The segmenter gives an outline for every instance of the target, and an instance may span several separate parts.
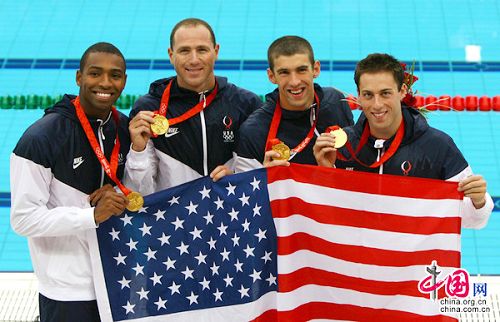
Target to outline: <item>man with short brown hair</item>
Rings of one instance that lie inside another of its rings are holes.
[[[360,171],[455,181],[459,182],[459,191],[464,192],[464,201],[462,226],[468,228],[480,228],[486,225],[493,208],[493,200],[486,191],[486,182],[482,176],[473,174],[471,168],[449,135],[430,126],[423,115],[415,108],[401,105],[409,87],[404,83],[404,71],[399,61],[390,55],[377,53],[369,55],[357,64],[354,78],[358,89],[358,101],[364,113],[354,126],[345,129],[350,143],[339,150],[335,149],[335,138],[328,133],[323,133],[318,139],[314,147],[314,154],[318,165]]]
[[[329,126],[337,125],[344,127],[353,124],[352,113],[341,92],[334,88],[321,86],[314,83],[314,79],[320,75],[320,62],[314,59],[313,49],[306,39],[296,36],[285,36],[275,40],[268,49],[268,60],[269,66],[267,73],[269,80],[279,88],[267,95],[265,105],[251,115],[243,125],[240,131],[240,137],[237,148],[236,170],[239,172],[265,166],[289,165],[289,161],[304,164],[316,164],[313,154],[312,147],[317,136]],[[290,149],[290,157],[284,156],[272,149],[273,142],[280,141]]]
[[[180,22],[173,28],[170,38],[171,46],[168,50],[170,61],[176,72],[176,76],[158,80],[152,83],[148,94],[136,101],[130,115],[133,119],[130,123],[132,146],[127,164],[127,182],[141,193],[147,194],[175,186],[202,176],[210,175],[215,181],[225,175],[233,173],[233,153],[240,125],[262,102],[258,96],[228,82],[226,78],[214,75],[214,67],[219,51],[212,28],[204,21],[193,17]],[[166,133],[157,136],[150,128],[158,115],[167,119],[169,124]]]

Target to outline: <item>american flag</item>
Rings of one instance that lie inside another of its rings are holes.
[[[188,321],[252,321],[361,320],[400,320],[457,321],[453,317],[440,313],[438,303],[418,291],[417,283],[427,276],[426,268],[435,260],[444,274],[460,266],[460,211],[461,196],[456,190],[457,184],[433,180],[364,173],[299,165],[262,169],[226,177],[215,184],[207,177],[145,197],[145,206],[137,213],[127,213],[101,224],[97,231],[98,246],[92,247],[101,263],[95,271],[95,282],[102,321]]]

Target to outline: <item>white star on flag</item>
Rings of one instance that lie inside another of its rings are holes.
[[[162,284],[161,281],[161,279],[163,275],[157,275],[155,271],[153,277],[152,277],[149,279],[153,281],[153,286],[157,284]]]
[[[256,203],[253,209],[253,215],[254,217],[258,215],[259,216],[261,216],[260,211],[260,210],[262,207],[257,204]]]
[[[142,237],[144,237],[146,235],[151,235],[150,231],[152,227],[153,226],[147,226],[146,223],[144,223],[142,228],[140,228],[138,229],[142,231]]]
[[[249,293],[249,288],[244,288],[242,284],[241,287],[238,291],[239,293],[240,291],[241,297],[242,298],[246,296],[249,297],[248,291]]]
[[[265,251],[265,253],[263,257],[260,258],[263,259],[266,264],[268,262],[266,261],[270,261],[272,260],[271,257],[272,252],[269,252]]]
[[[167,261],[163,262],[164,265],[165,263],[167,271],[168,270],[171,269],[175,269],[175,264],[176,260],[173,260],[169,258],[171,257],[167,257]]]
[[[172,206],[175,204],[179,204],[179,197],[177,197],[174,196],[168,201],[171,207]]]
[[[158,220],[163,219],[164,221],[165,217],[164,219],[164,214],[167,212],[165,211],[158,210],[157,212],[153,214],[156,218],[156,221],[160,221]]]
[[[189,203],[189,206],[185,206],[185,207],[188,211],[188,213],[189,215],[193,213],[197,214],[197,210],[195,209],[199,206],[197,204],[193,204],[191,200]]]
[[[168,287],[171,291],[171,295],[176,294],[174,293],[180,294],[180,291],[179,290],[181,286],[180,284],[176,284],[175,282],[172,282],[172,285]]]
[[[250,256],[254,256],[254,253],[253,253],[255,249],[255,247],[250,247],[250,245],[246,245],[248,246],[243,250],[245,252],[246,256],[247,259]]]
[[[183,229],[183,226],[184,220],[180,220],[177,216],[176,219],[174,222],[171,223],[175,226],[175,230],[180,229],[178,228]]]
[[[227,230],[228,226],[223,225],[222,221],[219,227],[216,228],[220,231],[220,236],[225,235],[227,235],[226,228]]]
[[[215,262],[214,262],[212,266],[209,268],[212,270],[212,274],[213,276],[215,275],[219,275],[219,272],[218,271],[220,266],[216,265]]]
[[[202,217],[206,220],[206,224],[208,225],[210,223],[214,224],[213,223],[213,221],[212,220],[214,216],[209,213],[211,212],[207,211],[207,215]]]
[[[201,230],[197,229],[196,225],[193,230],[189,233],[193,236],[193,240],[198,239],[196,238],[202,239],[202,238],[201,234],[203,230]]]
[[[215,296],[215,302],[219,301],[218,300],[222,301],[222,298],[223,292],[219,291],[218,287],[216,290],[217,291],[212,294]]]
[[[125,260],[127,256],[120,255],[122,254],[119,251],[118,256],[114,257],[113,257],[116,261],[117,267],[120,264],[126,265]]]
[[[229,182],[228,181],[228,186],[226,188],[228,191],[227,196],[231,195],[232,194],[234,195],[235,194],[235,190],[236,186],[234,186]]]
[[[171,236],[170,235],[166,236],[164,232],[162,232],[162,236],[156,239],[159,240],[161,242],[161,246],[163,246],[165,244],[171,245],[170,244],[169,240]]]
[[[233,235],[235,236],[230,239],[233,241],[233,246],[237,246],[238,245],[239,247],[239,243],[240,237],[238,237],[236,233]]]
[[[250,223],[246,218],[245,221],[242,225],[244,233],[246,231],[247,231],[251,230],[249,229]]]
[[[139,263],[136,263],[136,266],[132,268],[136,273],[136,276],[140,275],[138,274],[144,275],[143,268],[144,270],[144,266],[139,265]]]
[[[198,256],[195,256],[195,257],[198,261],[198,265],[201,265],[201,263],[205,263],[206,264],[205,258],[208,256],[201,253],[203,252],[200,251]]]
[[[222,261],[228,260],[226,261],[229,261],[229,256],[230,252],[226,250],[225,246],[224,249],[224,250],[222,253],[221,251]]]
[[[141,287],[141,290],[137,292],[136,293],[140,296],[139,300],[145,299],[148,300],[148,295],[149,291],[145,291],[143,287]]]
[[[238,217],[239,211],[235,211],[235,210],[236,209],[232,208],[231,212],[227,213],[229,214],[231,218],[231,223],[234,220],[238,220]]]
[[[257,280],[261,280],[260,273],[261,275],[261,271],[257,271],[254,269],[252,274],[248,275],[251,277],[252,277],[254,284]]]
[[[198,283],[201,285],[202,285],[202,290],[209,289],[211,288],[209,287],[210,281],[206,280],[205,276],[203,279],[204,280]]]
[[[121,289],[122,289],[126,287],[126,288],[130,288],[129,283],[130,285],[131,280],[127,280],[123,275],[122,280],[121,280],[117,282],[121,284]]]
[[[256,179],[255,177],[254,177],[252,182],[250,183],[252,186],[252,191],[259,190],[260,190],[260,189],[259,185],[261,181]]]
[[[211,236],[210,239],[207,243],[210,247],[210,250],[215,249],[216,249],[216,240],[214,240]]]
[[[234,278],[230,277],[229,274],[226,274],[226,278],[222,279],[225,281],[226,285],[226,287],[230,286],[234,286],[232,284],[232,282]]]
[[[109,233],[112,237],[113,242],[115,239],[120,240],[119,236],[118,236],[120,232],[121,231],[115,231],[115,230],[113,226],[111,233],[110,231]]]
[[[148,246],[148,251],[146,253],[142,253],[147,256],[147,261],[149,261],[151,259],[156,259],[156,256],[155,255],[157,251],[155,251],[151,250]]]
[[[153,303],[157,305],[157,309],[159,312],[160,308],[166,309],[165,303],[166,305],[167,300],[163,300],[160,296],[158,299],[159,300]]]
[[[193,274],[194,270],[189,269],[188,265],[187,267],[186,265],[186,269],[183,271],[180,272],[185,276],[185,280],[187,280],[189,278],[194,279]]]
[[[272,276],[274,275],[270,273],[269,279],[268,277],[266,280],[267,281],[268,281],[270,286],[274,284],[275,285],[277,285],[276,281],[276,277],[274,276]]]
[[[236,272],[243,272],[242,265],[243,267],[243,263],[240,262],[238,258],[236,262],[234,265],[236,269]]]
[[[189,254],[188,250],[189,246],[190,245],[187,245],[182,242],[181,242],[180,246],[175,247],[178,249],[179,249],[180,254],[178,255],[181,255],[185,253],[185,254]]]
[[[217,208],[217,210],[222,209],[224,209],[223,205],[224,201],[218,196],[216,201],[213,202],[216,204]]]
[[[256,235],[255,233],[254,236],[258,237],[258,241],[259,243],[262,239],[266,239],[266,234],[267,230],[262,231],[259,227],[259,231]]]
[[[243,192],[241,197],[239,198],[237,198],[241,201],[242,205],[241,205],[242,207],[246,205],[249,205],[249,199],[250,197],[245,195],[245,193]]]
[[[132,225],[132,222],[131,221],[133,217],[128,215],[129,214],[125,214],[121,219],[120,217],[121,222],[122,220],[124,224],[124,227],[128,225]]]
[[[138,242],[137,241],[133,241],[131,237],[130,240],[127,244],[126,242],[126,245],[129,246],[129,250],[131,251],[133,250],[137,250],[137,247],[136,246]]]
[[[207,189],[204,185],[202,190],[198,192],[202,195],[202,200],[204,200],[206,198],[210,198],[209,194],[211,191],[211,189]]]
[[[130,301],[127,301],[127,305],[123,306],[122,307],[126,310],[126,314],[131,313],[135,313],[134,311],[135,303],[134,305],[129,302]]]
[[[197,297],[198,299],[198,295],[195,295],[194,292],[191,291],[191,292],[190,296],[185,297],[190,300],[190,305],[194,304],[194,303],[198,304]]]

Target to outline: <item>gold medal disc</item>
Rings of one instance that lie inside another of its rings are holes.
[[[290,149],[287,145],[282,142],[272,146],[272,150],[278,152],[280,155],[280,157],[276,157],[272,159],[279,160],[288,160],[290,157]]]
[[[347,141],[347,135],[343,129],[340,128],[330,132],[331,135],[335,137],[335,143],[334,147],[337,149],[343,147]]]
[[[151,124],[151,129],[154,134],[158,135],[162,135],[166,133],[169,127],[169,123],[166,117],[165,117],[161,115],[155,115],[153,118],[154,122],[155,123]]]
[[[127,208],[129,211],[136,212],[141,209],[144,203],[144,200],[141,194],[137,192],[131,192],[126,196],[129,201]]]

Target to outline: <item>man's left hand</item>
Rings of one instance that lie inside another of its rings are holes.
[[[472,175],[459,182],[458,190],[463,192],[465,197],[471,198],[475,208],[478,209],[482,208],[486,204],[486,200],[485,196],[487,183],[481,175]]]
[[[91,193],[88,198],[89,201],[91,206],[96,206],[98,202],[102,197],[105,191],[114,191],[113,185],[112,187],[111,184],[107,184],[103,186]]]
[[[230,168],[224,165],[219,165],[210,173],[210,177],[212,178],[214,182],[218,181],[218,180],[227,175],[230,175],[234,173]]]

